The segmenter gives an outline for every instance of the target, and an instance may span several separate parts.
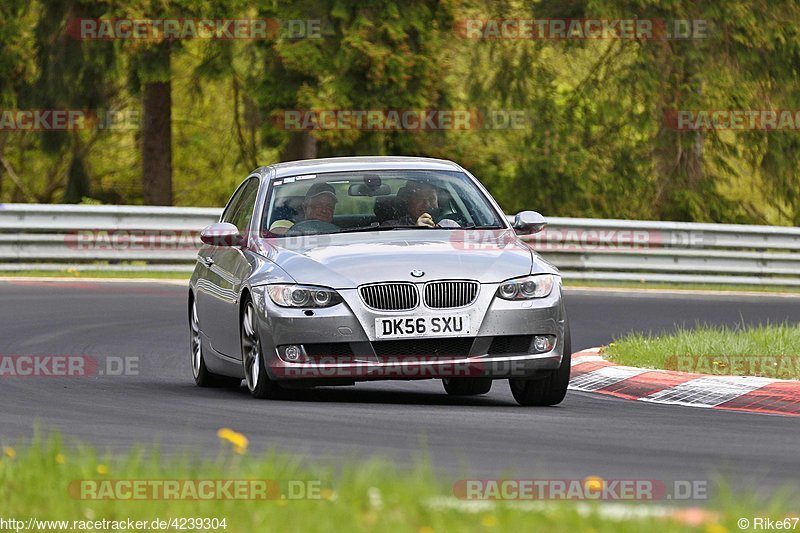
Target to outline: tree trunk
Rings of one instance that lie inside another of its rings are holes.
[[[280,156],[281,162],[308,159],[313,159],[317,157],[317,140],[307,132],[302,131],[291,133],[290,139],[281,152]]]
[[[4,190],[3,190],[5,169],[0,164],[0,203],[3,203],[4,194]],[[0,157],[3,157],[2,151],[0,151]],[[2,150],[2,146],[0,146],[0,150]]]
[[[148,205],[172,205],[173,200],[172,193],[171,108],[171,82],[148,82],[143,85],[143,108],[144,122],[142,132],[142,149],[143,187],[144,203]]]
[[[70,165],[67,178],[67,184],[63,196],[63,203],[72,204],[80,203],[84,197],[89,197],[91,193],[90,189],[89,178],[86,172],[85,163],[79,154],[74,153]]]

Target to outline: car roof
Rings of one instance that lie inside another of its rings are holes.
[[[343,157],[302,160],[275,164],[265,168],[265,170],[272,169],[272,178],[277,178],[326,172],[344,172],[351,171],[355,172],[375,170],[435,170],[458,171],[462,170],[460,166],[453,162],[448,160],[418,157],[384,156],[365,156],[361,157]]]

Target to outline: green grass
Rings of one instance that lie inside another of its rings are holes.
[[[690,371],[723,375],[748,375],[787,379],[800,379],[800,324],[785,323],[771,325],[726,327],[698,325],[695,329],[680,328],[674,333],[659,335],[635,333],[616,339],[604,349],[603,353],[610,360],[623,365],[659,369]]]
[[[335,467],[309,466],[308,461],[274,454],[251,458],[244,448],[238,455],[223,441],[216,459],[203,460],[188,456],[167,459],[154,452],[132,451],[122,456],[103,455],[86,446],[64,446],[57,437],[36,438],[25,448],[6,448],[0,459],[0,497],[3,518],[69,520],[145,520],[179,518],[226,518],[227,531],[405,531],[413,532],[454,531],[684,531],[693,529],[673,519],[660,517],[612,518],[598,515],[606,503],[546,502],[532,509],[521,508],[519,504],[499,504],[472,511],[434,504],[437,498],[452,501],[452,484],[439,480],[425,464],[404,471],[388,462],[375,460],[354,464],[339,464]],[[225,500],[212,501],[114,500],[91,500],[72,497],[68,492],[71,481],[86,480],[193,480],[238,479],[281,480],[282,486],[292,480],[318,483],[320,499],[276,499],[257,501]],[[755,516],[786,517],[791,498],[772,495],[767,503],[723,492],[708,506],[717,514],[696,529],[700,531],[735,531],[738,517]],[[627,503],[635,508],[649,507],[648,503]]]

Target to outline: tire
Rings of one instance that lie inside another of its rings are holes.
[[[544,378],[531,380],[519,379],[509,379],[510,388],[514,399],[522,406],[549,406],[561,403],[566,395],[570,379],[571,363],[571,340],[568,322],[565,327],[563,356],[559,368],[550,372]]]
[[[192,370],[194,379],[197,386],[205,388],[238,388],[241,384],[241,379],[215,374],[209,371],[205,365],[200,332],[196,301],[192,296],[189,315],[190,335],[190,353]]]
[[[457,396],[469,396],[480,395],[488,393],[492,386],[492,380],[487,378],[443,378],[442,381],[444,388],[448,395]]]
[[[248,296],[244,299],[241,317],[240,333],[242,350],[242,361],[247,387],[253,397],[259,399],[281,399],[285,397],[287,391],[280,384],[269,377],[266,370],[258,329],[258,321],[252,299]]]

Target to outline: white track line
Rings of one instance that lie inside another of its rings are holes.
[[[638,400],[641,401],[664,404],[704,407],[715,407],[760,388],[775,382],[775,380],[765,378],[742,376],[707,376],[688,381],[670,388],[659,391]]]
[[[570,381],[570,388],[576,390],[590,392],[607,387],[643,373],[649,372],[649,370],[637,368],[620,366],[609,366],[577,376]]]

